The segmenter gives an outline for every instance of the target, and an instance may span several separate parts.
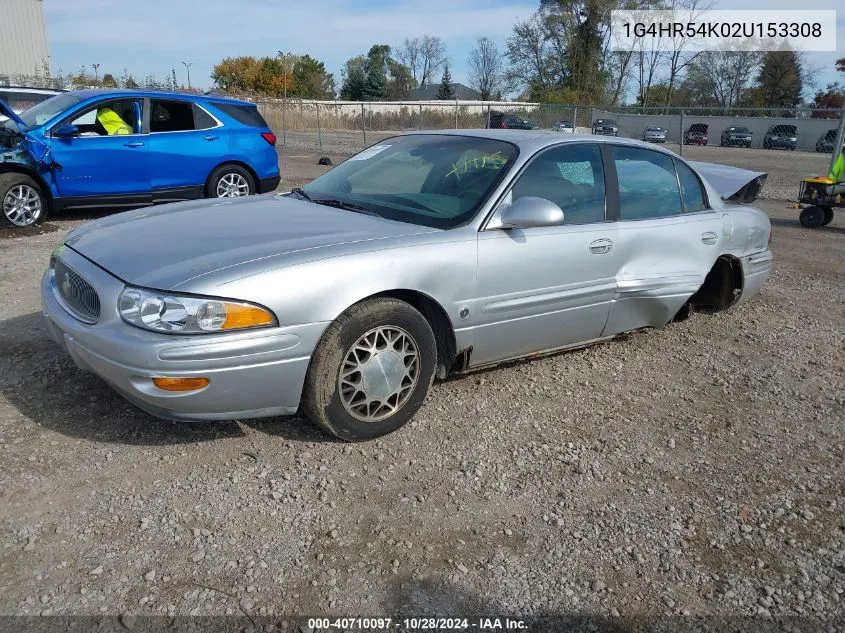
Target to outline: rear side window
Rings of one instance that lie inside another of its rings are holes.
[[[227,115],[233,118],[240,123],[247,126],[259,128],[269,128],[268,124],[262,116],[255,105],[220,103],[214,103],[215,107]]]
[[[637,220],[669,216],[681,213],[682,207],[681,198],[673,159],[666,154],[642,149],[617,146],[613,148],[614,160],[618,178],[620,194],[620,220]]]
[[[675,161],[683,204],[683,210],[686,212],[701,211],[707,208],[706,201],[703,188],[698,178],[692,170],[686,165],[678,161]]]
[[[209,129],[218,126],[217,121],[202,108],[191,102],[178,100],[163,100],[153,99],[151,103],[150,126],[150,132],[154,133],[201,130]]]

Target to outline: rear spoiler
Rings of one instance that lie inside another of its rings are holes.
[[[767,178],[767,173],[752,171],[720,164],[690,161],[689,165],[699,173],[716,191],[723,200],[747,204],[756,200]]]

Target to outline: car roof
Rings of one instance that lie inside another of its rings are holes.
[[[256,105],[251,102],[225,96],[200,94],[187,92],[146,89],[124,89],[116,88],[110,89],[88,88],[70,91],[68,94],[76,95],[85,100],[102,96],[125,97],[160,98],[175,97],[198,101],[216,103],[233,103],[247,105]]]
[[[483,138],[510,142],[515,144],[522,150],[532,153],[544,148],[569,143],[585,142],[619,144],[640,147],[673,155],[667,150],[655,147],[654,144],[635,139],[630,139],[622,137],[603,137],[590,134],[573,134],[561,135],[549,130],[476,129],[439,130],[435,129],[400,133],[395,136],[414,135],[441,135]]]
[[[56,94],[60,94],[67,91],[59,89],[35,87],[8,85],[0,85],[0,92],[25,92],[33,94],[47,94],[51,95]]]

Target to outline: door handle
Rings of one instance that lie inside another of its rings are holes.
[[[127,147],[129,147],[134,148],[143,146],[144,144],[143,142],[135,141],[130,141],[123,144]]]
[[[207,135],[203,137],[204,140],[209,141],[213,141],[219,139],[219,136],[213,135]]]
[[[718,235],[714,232],[708,231],[701,234],[701,239],[702,243],[709,245],[717,244],[718,240]]]
[[[611,252],[613,247],[613,242],[609,239],[605,238],[601,238],[591,242],[589,248],[591,253],[596,254],[605,254]]]

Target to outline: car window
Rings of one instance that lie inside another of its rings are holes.
[[[384,218],[438,228],[450,228],[466,222],[475,215],[512,164],[518,152],[515,146],[507,142],[478,137],[429,134],[417,134],[389,138],[351,157],[330,171],[301,188],[314,200],[333,200],[356,206]]]
[[[19,116],[29,128],[40,126],[52,120],[83,100],[78,95],[70,93],[65,93],[50,98],[26,110]]]
[[[151,99],[150,132],[154,133],[188,131],[207,129],[215,126],[216,122],[201,109],[188,101]],[[214,123],[209,125],[209,120]]]
[[[99,102],[93,107],[73,115],[68,122],[78,128],[80,136],[84,137],[109,136],[135,134],[138,130],[138,122],[137,111],[138,101],[133,99],[117,99],[119,100],[103,101]]]
[[[258,111],[257,106],[244,104],[215,102],[212,104],[222,112],[230,116],[242,124],[247,126],[259,128],[265,128],[269,127],[266,121]]]
[[[583,224],[605,221],[605,193],[604,176],[599,146],[594,144],[566,145],[546,150],[531,161],[512,188],[513,201],[525,196],[545,198],[557,204],[564,211],[564,224]]]
[[[0,90],[0,100],[3,100],[14,112],[21,112],[38,104],[50,98],[53,94],[10,90]]]
[[[693,171],[685,164],[679,161],[675,161],[675,165],[677,170],[683,204],[683,208],[685,212],[701,211],[707,208],[705,194],[701,182]]]
[[[615,146],[613,152],[619,185],[620,199],[620,220],[637,220],[675,215],[681,213],[682,205],[678,182],[672,158],[664,153],[639,148]]]

